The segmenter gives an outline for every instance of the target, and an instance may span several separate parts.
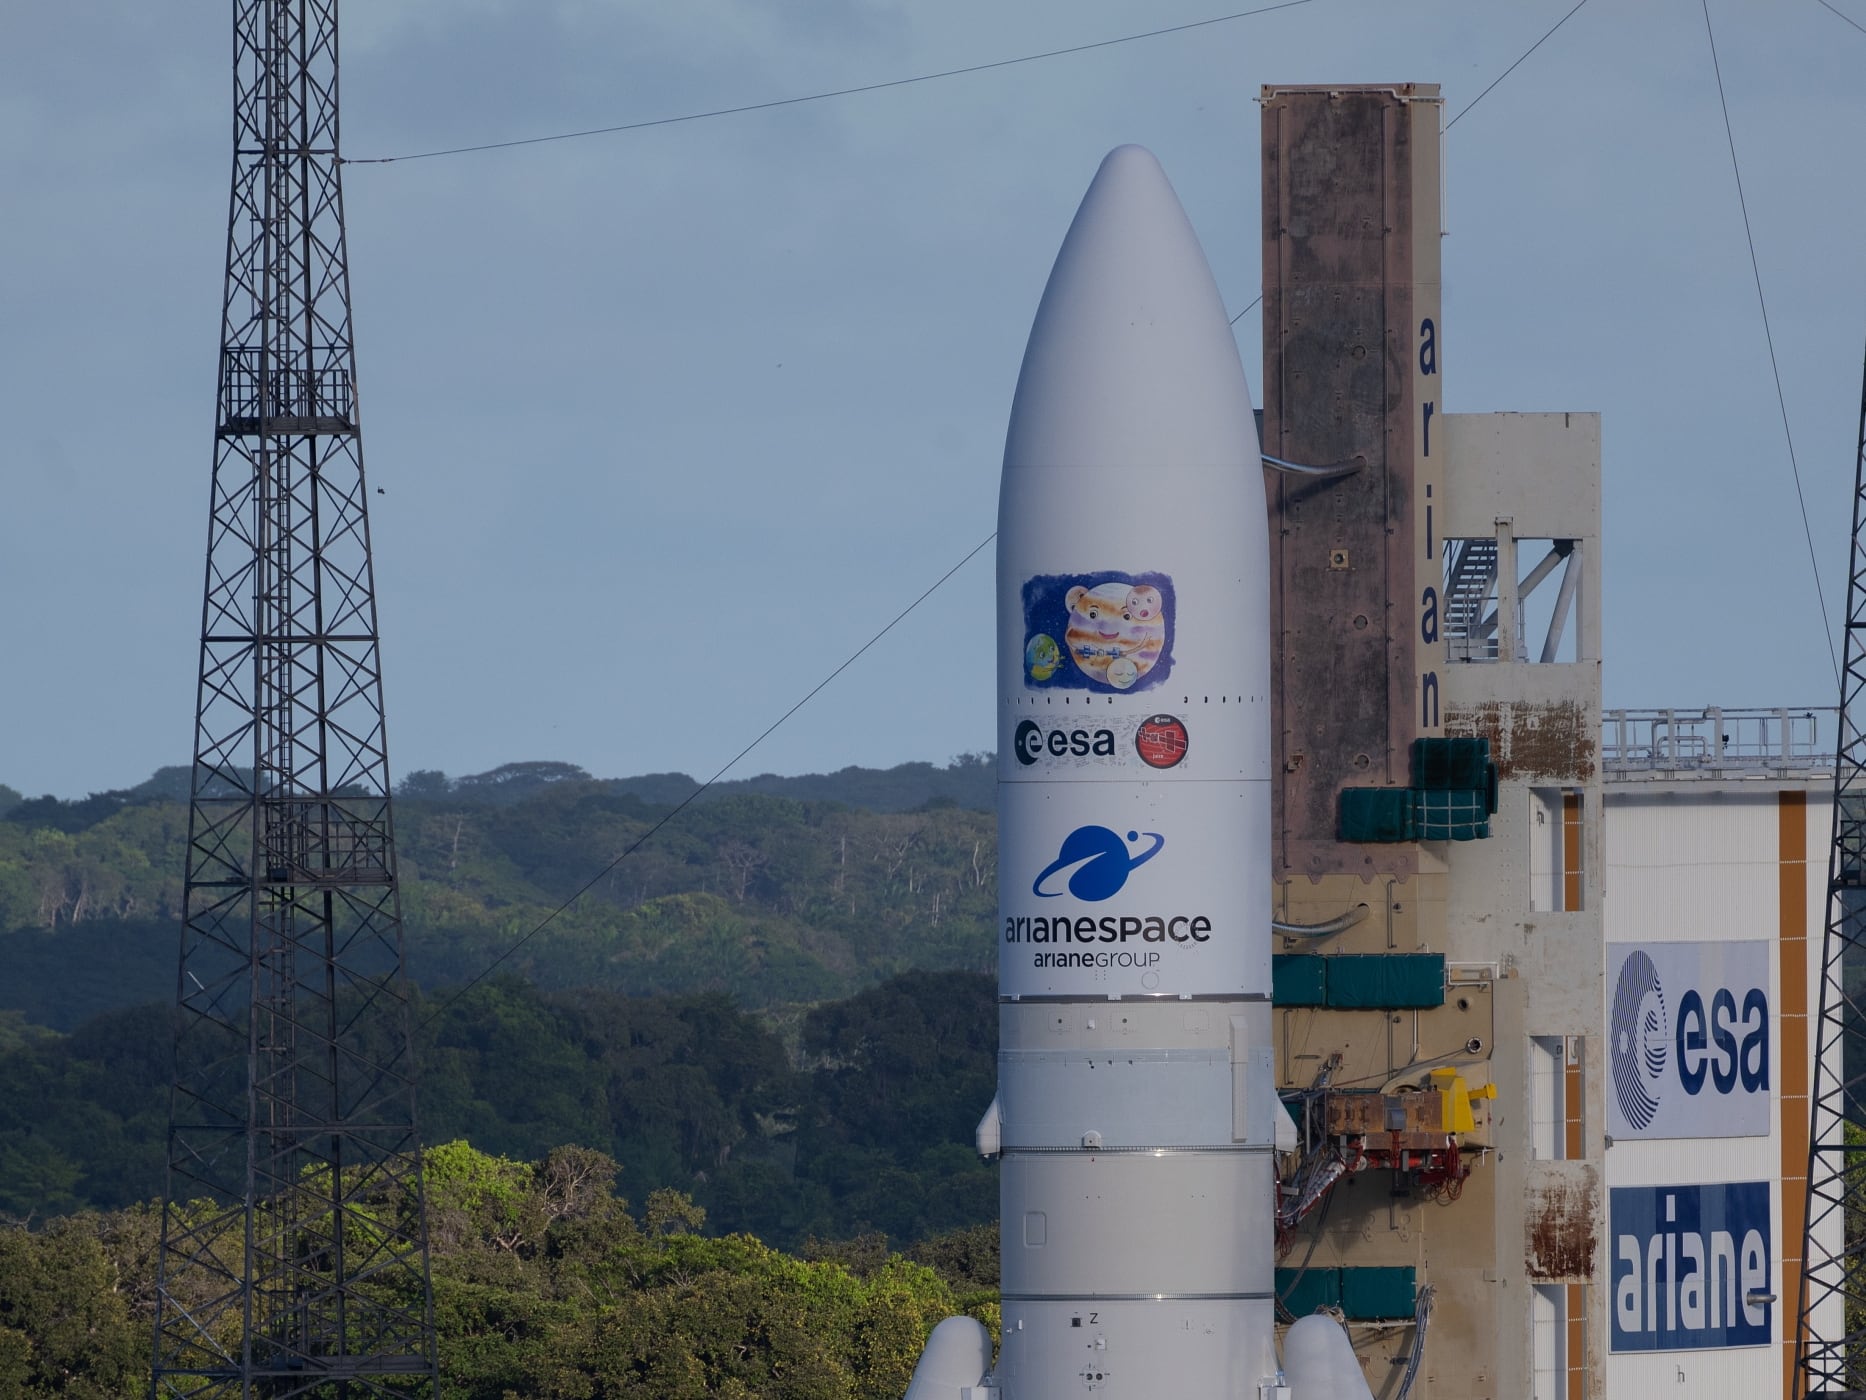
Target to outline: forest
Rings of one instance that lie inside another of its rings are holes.
[[[680,774],[600,781],[565,763],[522,763],[459,779],[417,771],[399,786],[395,818],[409,973],[422,987],[460,986],[554,915],[502,968],[546,989],[607,989],[635,996],[715,990],[754,1010],[843,998],[903,970],[991,970],[996,851],[991,762],[969,754],[940,769],[928,764],[718,785],[682,809],[699,785]],[[0,1007],[62,1032],[103,1011],[172,998],[187,834],[187,770],[166,768],[142,785],[72,801],[0,798],[0,947],[10,974],[0,985]]]
[[[430,1143],[462,1139],[498,1155],[533,1161],[566,1144],[599,1150],[616,1161],[631,1194],[673,1189],[695,1198],[721,1232],[748,1231],[778,1246],[878,1232],[903,1242],[992,1219],[996,1208],[995,1176],[974,1157],[972,1132],[995,1092],[996,988],[983,974],[912,972],[850,998],[802,1010],[782,1031],[716,993],[632,998],[601,990],[545,992],[515,977],[493,979],[454,999],[416,1002],[422,1132]],[[33,1027],[11,1014],[0,1029],[0,1216],[34,1221],[80,1209],[119,1209],[162,1194],[168,1085],[168,1007],[151,1004],[100,1014],[64,1036]]]
[[[416,772],[398,788],[396,837],[419,1057],[437,1321],[448,1396],[899,1396],[931,1323],[959,1310],[996,1322],[996,1175],[975,1157],[972,1131],[995,1090],[994,835],[990,760],[968,755],[943,768],[924,765],[699,788],[681,774],[605,782],[561,763],[521,763],[464,779]],[[187,823],[187,771],[167,769],[142,785],[73,801],[0,795],[0,1068],[0,1396],[126,1396],[144,1393],[167,1110],[168,1045]]]
[[[650,1192],[636,1209],[619,1193],[614,1160],[590,1148],[562,1147],[538,1161],[514,1160],[451,1141],[429,1150],[426,1171],[437,1340],[445,1400],[593,1400],[597,1397],[640,1397],[644,1400],[900,1400],[929,1328],[943,1317],[964,1311],[997,1328],[997,1231],[988,1225],[940,1235],[897,1252],[879,1235],[781,1252],[747,1234],[714,1234],[704,1209],[674,1190]],[[123,1210],[63,1216],[36,1230],[0,1228],[0,1394],[25,1400],[126,1400],[147,1394],[158,1209],[143,1203]]]

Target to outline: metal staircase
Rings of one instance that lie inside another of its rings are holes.
[[[1443,596],[1443,631],[1453,660],[1495,660],[1496,618],[1494,603],[1498,573],[1499,545],[1494,537],[1451,541],[1452,559],[1446,578]]]

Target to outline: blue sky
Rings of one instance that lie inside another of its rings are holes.
[[[1263,82],[1440,81],[1455,115],[1569,9],[1573,0],[1314,0],[1280,12],[1045,61],[845,98],[612,136],[347,170],[349,236],[394,768],[474,772],[517,758],[563,758],[605,775],[672,769],[710,774],[992,530],[1003,433],[1020,355],[1050,262],[1102,154],[1126,140],[1153,147],[1176,185],[1234,310],[1260,290],[1256,95]],[[1834,693],[1698,0],[1592,0],[1449,133],[1443,346],[1448,409],[1596,410],[1604,414],[1606,696],[1610,706],[1831,704]],[[228,6],[101,0],[0,10],[0,406],[9,428],[0,480],[0,783],[64,795],[131,783],[189,753],[229,159]],[[1102,0],[598,3],[594,0],[373,0],[345,12],[344,153],[394,155],[758,102],[997,60],[1225,14],[1226,5]],[[1841,613],[1866,306],[1865,35],[1865,0],[1710,0],[1756,244],[1830,617]],[[744,762],[740,774],[943,758],[992,745],[991,553],[987,550]],[[1257,385],[1261,327],[1254,312],[1237,322],[1247,370]]]

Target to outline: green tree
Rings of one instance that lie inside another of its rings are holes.
[[[135,1325],[117,1286],[116,1272],[87,1219],[60,1221],[39,1235],[17,1228],[0,1231],[0,1393],[26,1400],[60,1397],[64,1400],[116,1400],[131,1393],[138,1378],[146,1374],[147,1336]]]

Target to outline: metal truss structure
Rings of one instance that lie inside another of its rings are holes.
[[[175,1059],[154,1332],[153,1396],[431,1395],[438,1390],[411,1034],[392,823],[372,567],[358,420],[338,149],[337,0],[234,0],[235,138],[185,894],[175,1025]]]
[[[1866,1057],[1859,1037],[1866,1028],[1866,963],[1861,956],[1866,947],[1866,463],[1866,386],[1863,382],[1855,483],[1835,780],[1834,827],[1812,1080],[1803,1269],[1799,1284],[1793,1400],[1835,1400],[1866,1396],[1866,1135],[1848,1136],[1866,1100]]]

